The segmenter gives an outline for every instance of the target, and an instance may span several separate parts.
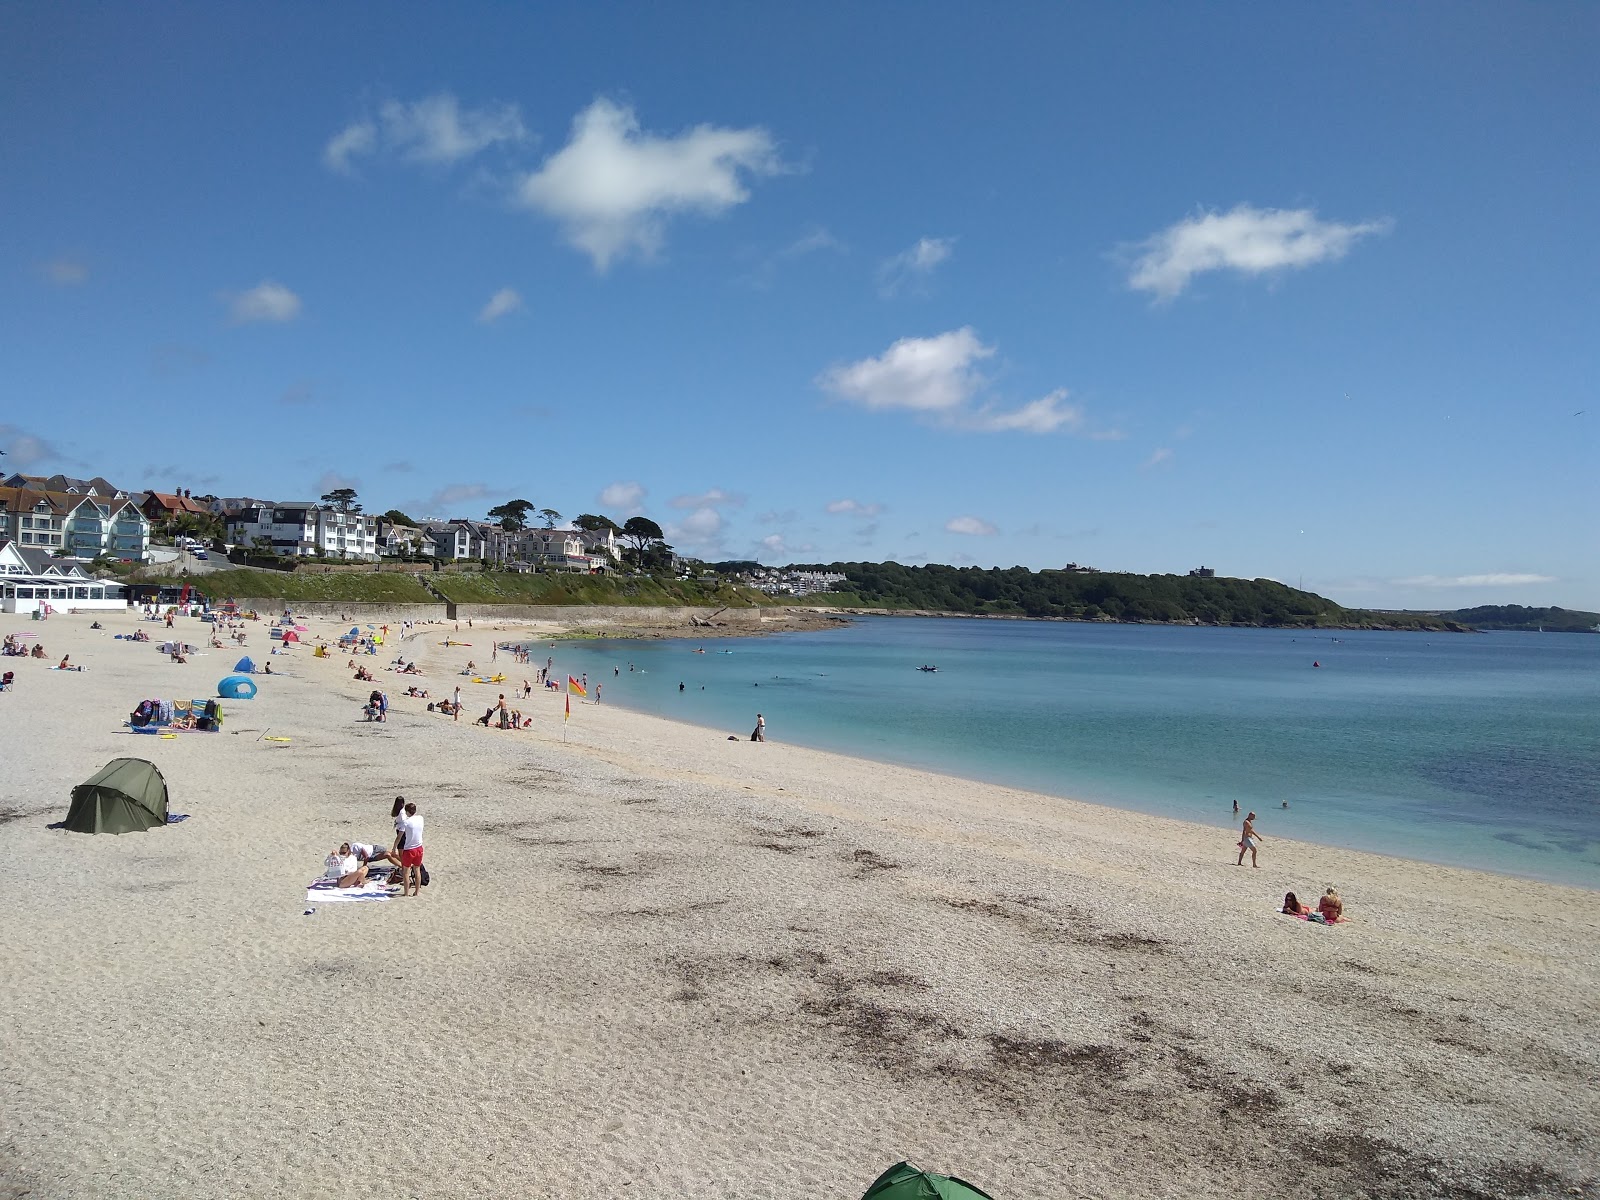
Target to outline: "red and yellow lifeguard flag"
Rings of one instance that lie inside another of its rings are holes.
[[[570,719],[571,708],[570,703],[570,694],[565,699],[565,709],[564,720],[569,721]]]
[[[582,696],[586,696],[586,689],[578,678],[568,675],[568,693]]]

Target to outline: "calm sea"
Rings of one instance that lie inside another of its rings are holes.
[[[924,618],[869,618],[836,630],[732,640],[536,644],[535,662],[554,654],[557,673],[586,674],[609,702],[747,737],[761,711],[772,739],[1225,827],[1233,825],[1232,801],[1259,813],[1262,833],[1600,888],[1600,636],[1510,633],[1470,635],[1243,630]]]

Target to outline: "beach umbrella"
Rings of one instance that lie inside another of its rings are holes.
[[[359,638],[360,634],[359,628],[353,625],[349,632],[348,636],[352,638]]]
[[[903,1160],[880,1175],[863,1195],[862,1200],[993,1200],[988,1193],[958,1178],[939,1175],[919,1170]]]

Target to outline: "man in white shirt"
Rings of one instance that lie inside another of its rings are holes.
[[[401,852],[400,856],[402,896],[420,896],[423,844],[424,820],[413,801],[404,806],[405,817],[400,826],[401,838]]]

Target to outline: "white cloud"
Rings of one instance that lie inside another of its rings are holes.
[[[1260,209],[1241,203],[1227,213],[1205,212],[1178,222],[1148,238],[1136,248],[1143,252],[1133,264],[1128,286],[1151,292],[1161,301],[1172,300],[1183,291],[1197,274],[1226,269],[1250,276],[1340,259],[1362,237],[1389,232],[1393,223],[1387,219],[1354,224],[1320,221],[1311,209],[1286,210]]]
[[[275,281],[267,280],[248,290],[231,296],[230,303],[233,320],[240,324],[258,322],[287,322],[298,316],[302,306],[301,300],[293,291]]]
[[[1163,447],[1155,449],[1142,465],[1146,469],[1153,468],[1169,462],[1173,459],[1174,453],[1170,448]]]
[[[86,282],[89,276],[88,266],[80,261],[69,259],[56,259],[42,264],[40,269],[46,279],[55,285],[65,287],[76,286]]]
[[[324,147],[323,161],[332,171],[352,174],[354,158],[383,153],[413,164],[445,167],[466,160],[497,144],[521,142],[528,136],[516,105],[498,104],[476,109],[463,109],[454,94],[441,93],[411,102],[389,100],[380,106],[377,117],[357,120],[333,136]]]
[[[946,523],[945,528],[947,532],[973,536],[991,536],[998,533],[997,528],[989,522],[975,516],[968,515],[953,518]]]
[[[1555,583],[1558,577],[1529,573],[1487,573],[1449,577],[1426,575],[1392,580],[1393,585],[1405,587],[1432,588],[1519,586]]]
[[[782,258],[794,258],[825,250],[844,252],[846,248],[834,235],[825,228],[817,227],[779,251],[778,256]]]
[[[1007,409],[992,401],[976,403],[989,384],[976,365],[995,354],[995,347],[984,345],[969,326],[932,337],[899,339],[882,355],[832,368],[817,378],[819,387],[872,410],[907,409],[948,427],[978,432],[1015,432],[1045,434],[1061,431],[1086,433],[1090,437],[1114,436],[1087,432],[1085,414],[1079,406],[1066,403],[1068,392],[1061,388],[1015,409]]]
[[[670,502],[672,507],[680,509],[693,509],[714,508],[719,506],[742,507],[747,499],[741,494],[727,492],[719,488],[713,488],[703,493],[683,495],[673,498]]]
[[[907,288],[917,289],[925,285],[937,267],[950,257],[955,243],[955,238],[922,237],[908,249],[879,264],[878,277],[880,292],[885,296],[892,296]]]
[[[0,473],[8,473],[12,470],[25,471],[30,467],[40,462],[63,459],[61,452],[49,442],[14,425],[0,423],[0,437],[7,460]]]
[[[371,121],[363,120],[350,125],[333,136],[325,146],[322,155],[324,164],[331,170],[344,174],[353,174],[352,158],[373,153],[377,147],[377,128]]]
[[[1065,389],[1058,389],[1015,410],[1001,412],[988,405],[960,423],[963,427],[985,432],[999,432],[1014,431],[1039,434],[1051,433],[1063,429],[1074,432],[1084,423],[1085,415],[1080,406],[1065,403],[1068,393]]]
[[[576,116],[568,143],[520,181],[517,192],[520,203],[561,223],[570,243],[589,255],[600,272],[631,251],[649,259],[661,249],[667,218],[684,212],[715,216],[749,199],[746,176],[775,174],[783,169],[770,133],[758,127],[735,129],[701,125],[670,138],[643,132],[633,110],[601,97]]]
[[[611,484],[601,490],[597,497],[599,503],[602,507],[617,510],[633,510],[637,508],[646,494],[646,489],[636,481],[619,481]]]
[[[524,303],[518,292],[508,286],[497,291],[482,308],[477,319],[480,323],[492,323],[505,316],[522,308]]]
[[[974,364],[995,354],[993,347],[983,345],[971,327],[964,328],[927,338],[906,337],[895,342],[883,355],[832,368],[818,379],[824,389],[875,410],[906,409],[926,413],[949,414],[965,406],[986,383]]]
[[[828,514],[841,515],[851,515],[859,518],[866,519],[876,516],[883,511],[883,506],[877,502],[863,503],[851,498],[844,498],[827,503],[825,510]]]

